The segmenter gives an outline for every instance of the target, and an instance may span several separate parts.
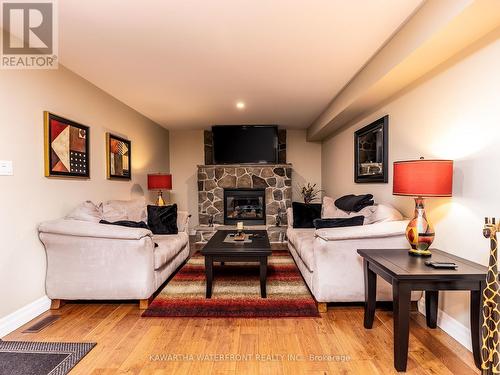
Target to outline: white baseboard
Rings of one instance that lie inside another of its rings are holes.
[[[46,295],[4,317],[0,319],[0,339],[20,327],[41,314],[50,309],[51,301]]]
[[[469,327],[464,326],[464,325],[440,309],[438,309],[437,324],[439,328],[440,328],[452,337],[467,349],[472,352],[471,332]],[[418,308],[419,312],[425,316],[425,299],[421,298],[418,302]]]

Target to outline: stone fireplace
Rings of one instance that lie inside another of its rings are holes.
[[[199,221],[201,225],[208,225],[211,221],[215,224],[233,224],[238,221],[244,221],[247,225],[258,224],[275,225],[279,214],[282,224],[286,226],[286,209],[291,206],[292,198],[292,164],[278,164],[268,165],[256,164],[254,165],[198,165],[198,199]],[[259,209],[259,198],[264,202],[262,210]],[[233,193],[232,200],[228,201],[228,193]],[[247,197],[243,196],[245,192],[249,193]],[[227,217],[228,209],[231,217]]]

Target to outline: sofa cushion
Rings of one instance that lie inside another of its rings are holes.
[[[399,221],[404,219],[402,214],[398,210],[393,207],[389,205],[378,204],[373,206],[374,210],[372,214],[367,218],[367,222],[364,224],[371,224],[384,222],[395,221]]]
[[[147,222],[146,204],[145,199],[146,198],[142,197],[137,199],[131,200],[111,200],[103,203],[103,219],[110,222],[122,221],[123,220],[136,221],[134,222],[142,221]]]
[[[326,241],[331,241],[350,240],[368,238],[385,238],[397,236],[405,236],[406,228],[408,224],[408,221],[393,221],[389,222],[377,223],[368,225],[340,228],[331,228],[319,229],[315,231],[316,236],[321,238]]]
[[[306,266],[310,272],[314,272],[314,254],[313,250],[314,242],[314,229],[289,229],[287,232],[288,240],[293,246],[296,250],[298,255]]]
[[[321,204],[307,204],[296,202],[292,202],[293,214],[293,228],[314,228],[313,220],[321,217]]]
[[[77,220],[93,222],[98,223],[103,217],[103,208],[101,203],[99,206],[90,201],[85,201],[79,205],[65,217],[65,219],[72,220]]]
[[[178,234],[177,219],[177,204],[165,206],[157,206],[149,205],[147,206],[148,216],[148,225],[154,234]]]
[[[158,246],[154,250],[154,266],[155,270],[159,269],[169,262],[188,244],[189,240],[188,234],[184,232],[180,232],[180,233],[172,235],[154,235],[153,240]]]
[[[333,198],[326,196],[324,196],[322,202],[322,207],[321,218],[336,218],[337,216],[337,212],[338,210],[334,203],[335,202]]]

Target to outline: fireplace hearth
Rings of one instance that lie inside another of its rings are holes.
[[[258,225],[265,224],[266,220],[265,205],[265,189],[224,189],[224,224],[229,225],[234,224],[240,221],[247,225]]]

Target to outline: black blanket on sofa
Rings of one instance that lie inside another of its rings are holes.
[[[340,209],[344,211],[351,212],[357,212],[366,207],[374,205],[373,194],[357,195],[350,194],[337,199],[335,202],[335,206]]]

